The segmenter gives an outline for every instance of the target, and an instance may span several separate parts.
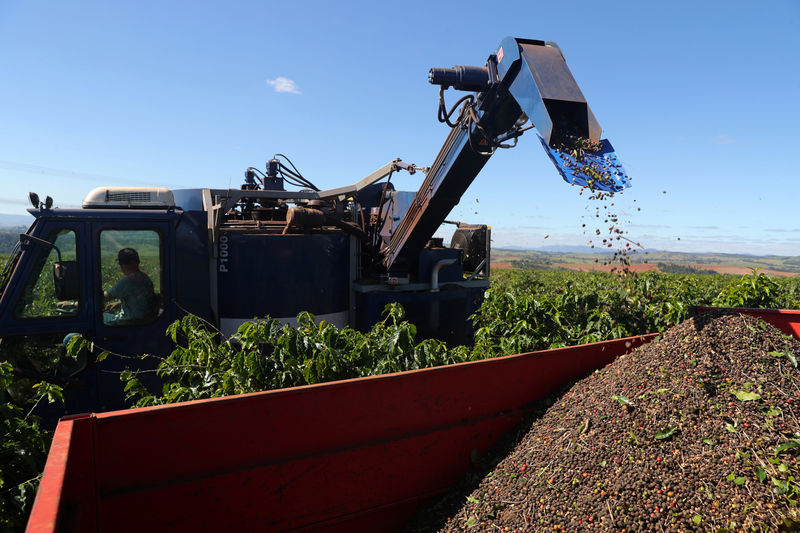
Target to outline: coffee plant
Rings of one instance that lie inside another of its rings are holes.
[[[340,329],[326,322],[317,322],[309,312],[298,315],[298,327],[290,327],[270,319],[244,323],[233,337],[226,339],[196,317],[188,316],[171,325],[168,332],[177,348],[160,363],[158,374],[165,384],[161,394],[152,394],[142,386],[134,372],[123,373],[129,395],[136,398],[139,406],[167,403],[280,388],[422,368],[663,331],[687,319],[690,305],[709,305],[800,308],[798,279],[788,278],[774,280],[756,270],[740,278],[724,275],[673,275],[654,272],[625,276],[595,272],[504,270],[496,276],[482,306],[472,318],[476,329],[474,346],[449,347],[435,339],[418,340],[415,326],[405,321],[402,306],[393,303],[386,307],[384,320],[365,333],[348,328]]]
[[[714,301],[714,305],[720,306],[741,307],[770,308],[780,307],[781,302],[779,284],[775,281],[762,273],[758,269],[754,269],[751,274],[729,284],[724,287]]]
[[[416,326],[404,320],[404,309],[398,304],[389,304],[386,309],[384,320],[365,333],[349,328],[340,329],[324,321],[317,322],[309,312],[299,313],[296,327],[281,324],[273,318],[244,323],[235,335],[227,339],[194,316],[189,315],[170,325],[168,332],[176,346],[173,352],[160,363],[158,374],[165,384],[161,396],[153,395],[141,384],[135,372],[125,372],[122,377],[130,397],[138,397],[137,406],[160,404],[318,383],[451,364],[468,360],[471,352],[464,347],[448,350],[443,342],[434,339],[416,340]]]
[[[0,531],[21,531],[24,527],[26,518],[34,499],[52,435],[40,427],[39,419],[30,413],[32,405],[21,406],[10,400],[7,391],[13,386],[14,378],[11,364],[5,361],[0,361]],[[44,385],[37,388],[41,394],[32,403],[40,401],[48,395],[54,402],[60,395],[60,389]]]

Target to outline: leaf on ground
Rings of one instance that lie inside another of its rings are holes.
[[[768,355],[778,358],[782,357],[786,357],[790,362],[794,368],[798,368],[798,362],[796,356],[790,351],[787,350],[782,352],[780,351],[774,351],[768,352]]]
[[[672,436],[677,430],[677,426],[670,426],[666,428],[659,431],[655,434],[655,439],[659,440],[663,440],[668,438]]]
[[[788,450],[800,448],[800,440],[796,439],[791,440],[777,446],[775,450],[775,455]]]
[[[614,395],[610,398],[617,401],[622,405],[632,405],[632,403],[627,397],[618,395]]]
[[[745,391],[743,390],[739,390],[734,393],[737,399],[741,401],[752,401],[760,399],[762,397],[758,393]]]

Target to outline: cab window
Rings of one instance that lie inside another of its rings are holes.
[[[105,230],[100,233],[100,250],[101,292],[104,302],[102,309],[102,320],[105,325],[117,327],[133,326],[151,323],[157,319],[162,311],[161,284],[162,272],[161,239],[158,232],[151,230]]]
[[[77,256],[77,245],[75,231],[68,229],[57,229],[50,232],[44,240],[51,242],[52,246],[43,243],[33,244],[39,248],[32,273],[25,283],[23,291],[15,307],[15,314],[18,318],[65,317],[77,315],[80,309],[80,274]]]

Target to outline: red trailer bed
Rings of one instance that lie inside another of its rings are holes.
[[[468,470],[473,454],[483,454],[521,419],[528,405],[655,337],[650,335],[422,370],[180,404],[66,418],[59,422],[27,531],[38,533],[57,531],[274,531],[311,529],[329,531],[399,531],[422,505],[451,488]],[[757,311],[757,315],[800,337],[800,311]]]

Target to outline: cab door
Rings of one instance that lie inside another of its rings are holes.
[[[94,305],[91,288],[90,236],[86,222],[41,216],[29,233],[21,236],[21,253],[3,293],[0,308],[0,359],[11,362],[19,378],[13,386],[18,397],[15,401],[24,402],[32,384],[44,380],[61,385],[64,389],[67,412],[78,412],[92,409],[96,401],[95,375],[92,368],[92,362],[86,354],[76,360],[65,357],[64,338],[71,333],[79,333],[90,339],[94,337]],[[41,406],[38,412],[47,418],[50,414],[54,418],[63,414],[63,406]],[[65,287],[62,274],[69,270],[69,283]]]
[[[97,305],[94,309],[95,342],[98,347],[114,354],[98,365],[98,396],[100,407],[104,410],[124,407],[120,373],[127,369],[139,371],[141,381],[155,392],[159,392],[160,384],[154,372],[160,357],[170,353],[172,346],[170,339],[165,335],[167,327],[175,318],[174,251],[166,244],[173,241],[173,229],[171,223],[163,219],[150,222],[135,222],[93,223],[92,232],[94,271],[92,291]],[[131,249],[139,259],[133,273],[128,265],[120,264],[121,253],[123,258],[131,256]],[[145,305],[149,299],[153,306]]]

